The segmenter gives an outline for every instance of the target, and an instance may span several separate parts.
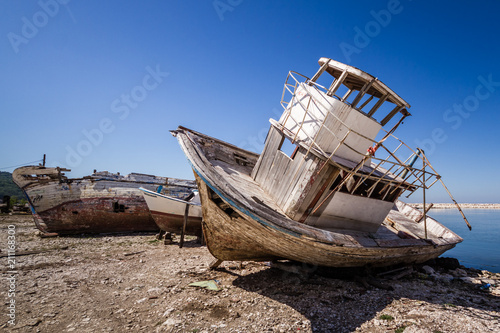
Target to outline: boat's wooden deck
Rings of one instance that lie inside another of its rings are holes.
[[[259,185],[250,175],[251,170],[246,167],[235,165],[231,165],[221,161],[211,161],[217,171],[232,184],[241,191],[242,194],[249,200],[256,200],[252,198],[259,198],[267,206],[273,210],[283,215],[284,215],[283,211],[280,208],[274,201]]]
[[[363,232],[331,228],[323,228],[321,229],[335,234],[335,238],[342,238],[342,242],[347,246],[360,247],[394,247],[437,244],[442,245],[456,243],[456,239],[442,238],[445,228],[437,228],[435,220],[428,224],[427,241],[423,227],[423,222],[418,223],[396,210],[391,210],[388,216],[379,229],[374,233]],[[227,182],[239,190],[242,195],[249,201],[255,201],[255,197],[261,201],[269,208],[285,217],[284,213],[273,200],[270,195],[266,193],[250,175],[252,169],[247,166],[242,166],[215,159],[211,161],[218,173],[227,180]]]

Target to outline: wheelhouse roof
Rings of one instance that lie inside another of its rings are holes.
[[[409,104],[391,89],[377,78],[355,67],[341,63],[329,58],[321,57],[318,62],[321,67],[326,63],[328,63],[326,71],[336,79],[340,78],[344,71],[347,71],[347,76],[342,83],[343,85],[352,90],[356,90],[360,91],[366,84],[373,81],[373,82],[365,93],[380,98],[387,95],[387,100],[394,104],[406,108],[404,109],[411,108]],[[407,110],[403,110],[408,115],[410,115]]]

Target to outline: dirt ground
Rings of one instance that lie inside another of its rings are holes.
[[[299,274],[272,267],[269,263],[239,262],[224,262],[217,271],[207,269],[213,258],[205,247],[198,244],[190,237],[180,249],[177,244],[165,245],[152,234],[102,235],[87,235],[67,237],[41,238],[34,227],[31,216],[0,215],[0,246],[2,281],[0,285],[0,298],[3,305],[0,330],[18,332],[311,332],[500,332],[500,274],[462,268],[447,270],[441,267],[414,267],[414,272],[399,270],[394,273],[380,275],[374,280],[364,277],[363,271],[325,270],[313,267],[293,266],[287,270],[298,270]],[[220,290],[216,291],[190,285],[191,283],[212,280]],[[15,256],[7,250],[15,242]],[[407,272],[406,276],[389,279]]]

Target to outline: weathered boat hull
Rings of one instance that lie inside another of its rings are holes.
[[[71,202],[66,202],[50,209],[38,213],[39,219],[37,225],[41,231],[48,233],[68,234],[85,233],[105,233],[128,232],[137,232],[158,231],[158,227],[152,218],[145,202],[139,197],[118,197],[106,198],[98,197],[78,200]],[[112,209],[117,201],[127,209],[122,212],[116,212]]]
[[[35,224],[39,230],[45,233],[70,234],[87,233],[146,232],[159,230],[149,211],[139,187],[143,187],[154,190],[159,186],[165,187],[173,193],[182,196],[187,196],[192,190],[184,185],[195,187],[194,181],[172,180],[162,177],[138,174],[123,176],[106,172],[96,173],[91,176],[75,179],[69,179],[60,171],[69,171],[56,168],[49,168],[33,166],[16,169],[13,174],[13,180],[24,192],[30,204]],[[168,182],[179,182],[173,186],[167,185]]]
[[[204,230],[207,246],[212,255],[220,260],[257,261],[269,261],[283,259],[287,259],[319,266],[344,267],[355,267],[368,265],[375,266],[388,266],[403,263],[421,263],[438,256],[456,245],[452,244],[441,246],[426,245],[404,246],[376,248],[338,246],[320,241],[303,234],[296,234],[285,230],[279,231],[240,212],[238,218],[230,217],[207,197],[208,186],[200,177],[196,176],[202,199],[206,203],[204,218]]]
[[[202,219],[202,213],[201,206],[175,198],[170,197],[141,188],[146,202],[150,212],[156,224],[161,230],[172,233],[182,233],[184,222],[184,217],[186,210],[186,205],[188,205],[188,218],[185,233],[189,235],[200,236],[202,235],[202,229],[201,225]]]
[[[419,263],[436,257],[455,246],[462,239],[436,221],[428,218],[427,223],[433,239],[423,239],[423,226],[409,217],[418,215],[418,211],[407,212],[408,206],[398,201],[398,208],[394,208],[376,233],[333,229],[319,229],[287,218],[272,202],[249,175],[258,156],[221,141],[184,128],[179,128],[175,133],[182,148],[192,165],[200,193],[203,213],[203,230],[208,249],[219,260],[252,260],[257,261],[283,259],[294,260],[313,265],[336,267],[385,266],[403,263]],[[232,162],[228,157],[232,156],[241,162]]]

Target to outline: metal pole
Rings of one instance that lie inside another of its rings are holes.
[[[423,180],[422,178],[423,182],[423,215],[424,223],[425,239],[427,239],[427,233],[426,214],[426,195],[425,191],[426,187],[425,182],[425,159],[422,159],[423,163]],[[425,156],[425,155],[424,151],[420,149],[417,149],[423,153],[421,154]]]
[[[457,208],[461,214],[469,229],[470,231],[472,228],[466,217],[461,208],[448,189],[443,181],[440,177],[438,178],[444,188],[452,200],[455,204]],[[423,157],[427,162],[433,171],[437,174],[437,173],[432,166],[428,161],[424,153]]]

